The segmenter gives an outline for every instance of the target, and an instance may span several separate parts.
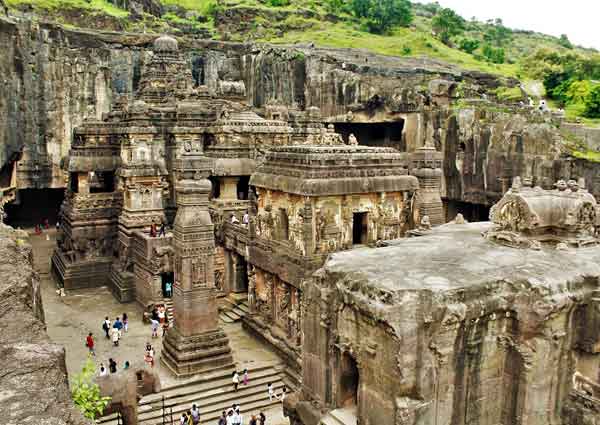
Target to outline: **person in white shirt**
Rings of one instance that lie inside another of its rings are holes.
[[[233,373],[232,380],[234,387],[234,391],[236,391],[237,392],[240,380],[239,375],[237,371],[234,371]]]
[[[278,396],[278,400],[282,402],[282,404],[286,396],[287,390],[288,389],[284,386],[282,389],[282,393],[281,394],[279,398]]]
[[[108,375],[108,371],[101,362],[100,367],[99,376],[103,377]]]
[[[275,396],[276,398],[276,396],[273,389],[272,383],[269,382],[268,385],[268,392],[269,400],[272,401]]]
[[[234,414],[233,410],[229,410],[226,420],[226,424],[229,425],[233,425],[234,423]]]
[[[237,217],[233,214],[231,214],[231,223],[234,224],[239,224],[239,221]]]
[[[242,222],[244,226],[247,226],[249,223],[249,216],[248,212],[245,212],[243,216],[243,218]]]

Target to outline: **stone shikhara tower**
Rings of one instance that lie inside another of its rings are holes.
[[[215,249],[214,230],[208,209],[208,198],[212,184],[197,171],[193,179],[184,178],[176,183],[176,195],[178,208],[174,224],[175,280],[173,297],[175,322],[174,327],[169,330],[163,342],[162,361],[176,376],[183,377],[215,368],[229,366],[233,363],[228,337],[219,326],[214,277],[214,255]]]

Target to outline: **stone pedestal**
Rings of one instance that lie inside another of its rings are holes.
[[[214,279],[214,232],[208,209],[208,197],[211,187],[210,181],[204,179],[182,180],[176,185],[178,210],[175,220],[174,231],[175,282],[173,292],[174,318],[174,327],[168,331],[164,340],[161,361],[178,377],[185,377],[217,368],[228,367],[234,364],[227,337],[219,326]]]
[[[411,174],[415,176],[419,180],[418,203],[420,217],[428,216],[432,225],[440,225],[445,223],[443,204],[441,197],[442,165],[443,156],[441,152],[437,152],[435,148],[431,145],[427,145],[418,149],[411,156]]]

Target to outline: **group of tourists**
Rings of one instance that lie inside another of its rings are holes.
[[[105,333],[106,338],[112,340],[114,346],[118,346],[123,333],[128,331],[128,317],[126,313],[123,313],[122,319],[119,317],[116,318],[112,326],[108,316],[106,316],[104,321],[102,325],[102,328]]]
[[[103,377],[108,375],[110,370],[110,374],[114,374],[117,373],[117,362],[113,358],[109,358],[108,370],[107,370],[103,363],[100,363],[99,372],[99,377]],[[124,362],[123,370],[126,370],[130,368],[130,364],[128,360]]]
[[[155,237],[166,236],[166,225],[163,220],[163,222],[161,222],[160,229],[157,230],[157,224],[153,222],[150,227],[150,237]]]
[[[162,328],[162,336],[165,335],[169,327],[169,320],[166,307],[163,305],[159,305],[154,307],[150,315],[151,335],[152,338],[158,338],[158,332],[159,328]]]
[[[245,227],[247,227],[249,223],[249,215],[247,211],[246,211],[243,216],[242,219],[242,225]],[[240,224],[240,222],[236,215],[233,213],[232,213],[230,218],[231,224],[235,224],[236,225]]]
[[[217,425],[244,425],[242,412],[239,404],[234,404],[227,411],[223,411],[218,421]],[[179,425],[198,425],[200,422],[200,412],[196,404],[193,404],[191,409],[181,414],[179,422]],[[257,415],[252,415],[248,425],[266,425],[266,415],[262,411]]]

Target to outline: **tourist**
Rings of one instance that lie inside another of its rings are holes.
[[[60,223],[58,219],[57,219],[55,227],[56,227],[56,231],[58,231],[60,228]]]
[[[129,361],[125,361],[124,365],[124,369],[126,370],[130,368],[130,363]]]
[[[155,306],[152,311],[151,316],[151,320],[159,320],[158,310],[157,310],[156,306]]]
[[[189,423],[187,414],[184,411],[181,415],[180,420],[180,424],[183,425],[188,425]]]
[[[193,404],[191,410],[190,410],[192,422],[193,425],[198,425],[200,420],[200,415],[199,410],[196,405],[197,404]]]
[[[87,337],[86,340],[86,345],[88,348],[91,355],[95,356],[93,334],[90,332]]]
[[[116,328],[119,332],[119,336],[121,336],[121,331],[123,328],[123,324],[118,316],[115,320],[114,325],[113,323],[113,328]]]
[[[109,316],[106,316],[102,326],[102,328],[105,332],[107,340],[108,338],[109,340],[110,336],[109,332],[111,328],[111,323],[108,317]]]
[[[216,425],[227,425],[227,415],[225,411],[222,411],[222,413],[218,421],[218,424]]]
[[[164,222],[165,221],[161,221],[161,225],[158,233],[158,237],[162,236],[166,236],[166,226]]]
[[[237,371],[234,371],[232,376],[232,380],[234,388],[234,392],[235,390],[237,392],[239,384],[240,379]]]
[[[150,237],[156,237],[157,235],[157,231],[156,224],[154,222],[151,224],[150,231]]]
[[[49,229],[49,227],[50,227],[48,218],[44,219],[44,225],[45,229]]]
[[[234,224],[239,224],[239,220],[238,219],[235,215],[235,214],[232,213],[231,216],[231,223]]]
[[[116,361],[111,358],[109,358],[109,367],[110,373],[116,373],[117,371],[117,365]]]
[[[276,396],[273,389],[272,383],[269,382],[267,386],[269,399],[271,402],[273,399],[273,397],[277,397]]]
[[[160,321],[153,319],[151,321],[151,326],[152,332],[151,337],[153,338],[157,338],[158,336],[158,332],[159,322]]]
[[[240,411],[240,408],[237,404],[234,415],[235,421],[235,425],[242,425],[243,423],[243,417]]]
[[[153,359],[151,356],[149,351],[146,351],[144,354],[144,360],[145,364],[151,367],[153,367]]]
[[[287,389],[286,386],[283,386],[281,395],[278,397],[276,398],[283,403],[283,402],[285,398],[287,393]]]
[[[148,354],[150,362],[150,366],[153,367],[154,365],[154,359],[155,355],[154,350],[151,346],[149,350],[148,349]]]
[[[259,420],[260,424],[258,425],[265,425],[266,421],[266,415],[261,411],[259,415]]]
[[[252,415],[250,420],[249,425],[257,425],[257,420],[255,415]]]
[[[247,211],[246,211],[243,216],[243,221],[242,219],[243,224],[245,227],[248,226],[249,222],[249,215]]]
[[[162,325],[165,321],[165,314],[166,310],[164,306],[162,306],[158,308],[158,313],[157,311],[158,317],[159,324],[160,322]]]
[[[172,283],[170,282],[166,282],[165,285],[165,295],[167,298],[171,298],[172,296]]]
[[[102,377],[106,376],[108,373],[107,369],[106,369],[102,363],[101,362],[99,372],[99,376]]]
[[[166,334],[169,328],[169,321],[168,316],[167,316],[165,321],[162,326],[162,336],[164,337]]]
[[[128,317],[127,313],[123,313],[123,320],[122,320],[124,332],[128,332]]]
[[[234,418],[233,416],[234,412],[233,410],[229,410],[227,416],[226,421],[226,425],[234,425],[234,421],[233,423]]]
[[[244,386],[247,386],[249,382],[248,370],[246,369],[244,369],[243,374],[243,382]]]
[[[119,345],[119,341],[120,333],[119,329],[115,327],[113,327],[112,330],[112,341],[115,347]]]

